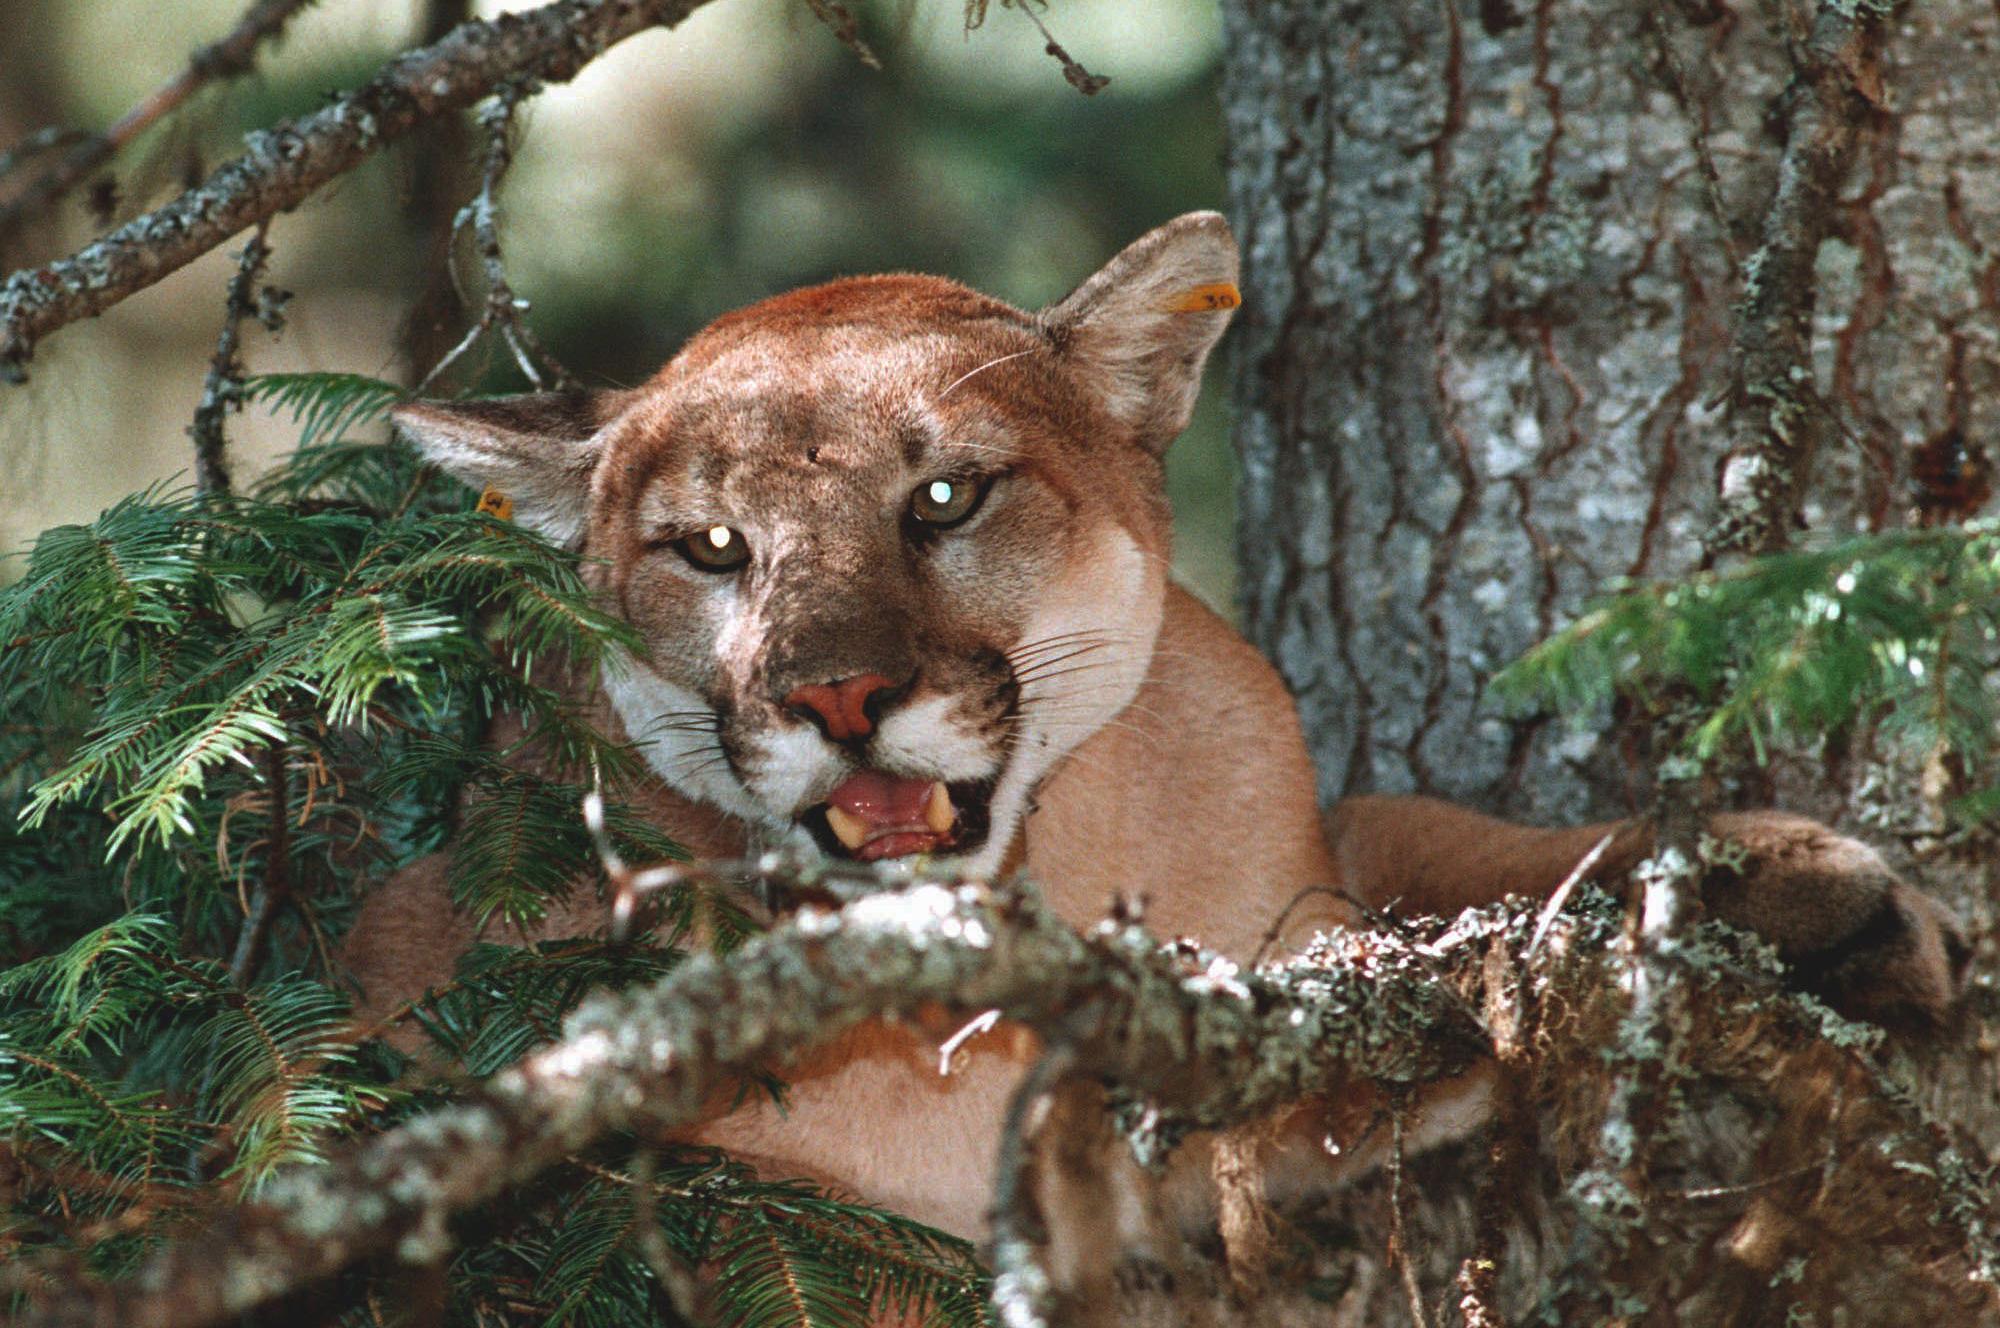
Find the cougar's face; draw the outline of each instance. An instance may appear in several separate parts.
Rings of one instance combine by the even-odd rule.
[[[600,559],[605,591],[643,635],[649,650],[607,679],[614,705],[660,775],[681,791],[736,814],[774,837],[865,860],[919,853],[958,857],[975,871],[997,867],[1037,782],[1059,758],[1130,702],[1146,670],[1160,614],[1163,537],[1157,462],[1140,452],[1073,433],[1092,413],[1050,359],[1041,332],[1004,306],[970,307],[961,318],[911,317],[931,287],[913,281],[860,283],[806,317],[783,302],[736,318],[691,345],[612,426],[593,492],[586,551]]]
[[[1193,213],[1144,236],[1058,305],[1033,316],[938,278],[862,278],[794,292],[717,320],[640,389],[399,407],[397,425],[442,466],[511,497],[518,521],[586,551],[600,590],[641,633],[645,649],[607,672],[608,695],[656,771],[676,790],[742,818],[760,838],[866,860],[927,853],[984,873],[999,868],[1043,776],[1132,701],[1148,668],[1161,615],[1168,521],[1160,479],[1163,448],[1186,425],[1203,363],[1235,303],[1235,243],[1219,216]]]

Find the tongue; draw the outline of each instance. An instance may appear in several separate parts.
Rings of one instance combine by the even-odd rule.
[[[850,777],[834,789],[828,798],[828,803],[872,825],[901,825],[923,822],[932,784],[932,780],[903,778],[876,771],[862,771]]]
[[[864,862],[934,851],[948,841],[950,825],[938,830],[930,816],[932,799],[942,794],[941,786],[934,781],[895,777],[878,771],[865,771],[855,774],[834,789],[828,799],[829,828],[852,855]]]

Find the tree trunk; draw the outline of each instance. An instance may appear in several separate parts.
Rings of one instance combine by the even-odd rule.
[[[1776,295],[1778,332],[1794,324],[1823,445],[1797,459],[1806,523],[1821,530],[1875,529],[1905,522],[1913,450],[1979,446],[1994,427],[2000,316],[2000,78],[1994,77],[1996,10],[1984,0],[1909,6],[1873,34],[1882,56],[1857,39],[1819,59],[1815,23],[1870,24],[1873,6],[1789,4],[1446,0],[1412,6],[1237,0],[1226,5],[1228,160],[1233,211],[1246,249],[1245,309],[1236,336],[1244,620],[1296,689],[1328,797],[1367,790],[1436,792],[1501,812],[1562,821],[1636,806],[1650,772],[1608,723],[1587,734],[1544,717],[1502,717],[1481,703],[1485,680],[1617,577],[1676,574],[1695,564],[1719,515],[1718,486],[1730,450],[1755,428],[1756,294]],[[1820,169],[1838,200],[1785,217],[1787,168]],[[1819,139],[1828,104],[1853,135],[1849,168]],[[1788,285],[1755,286],[1789,252],[1804,264]],[[1852,87],[1822,103],[1829,67]]]
[[[1653,776],[1642,725],[1607,714],[1581,729],[1551,716],[1500,715],[1482,696],[1491,675],[1620,578],[1674,576],[1713,558],[1784,544],[1798,527],[1845,533],[1962,516],[1984,499],[1985,446],[2000,417],[2000,14],[1989,0],[1949,0],[1897,10],[1866,0],[1434,0],[1405,6],[1301,0],[1225,0],[1227,157],[1232,214],[1245,250],[1244,307],[1234,336],[1244,624],[1296,691],[1327,799],[1365,791],[1428,791],[1510,815],[1559,823],[1644,807]],[[1624,1182],[1599,1166],[1598,1116],[1548,1104],[1578,1085],[1514,1085],[1490,1144],[1412,1159],[1399,1184],[1362,1187],[1308,1230],[1328,1254],[1318,1287],[1335,1324],[1643,1321],[1647,1323],[1989,1322],[1995,1303],[1905,1257],[1929,1220],[1921,1212],[1863,1218],[1832,1170],[1790,1201],[1774,1197],[1785,1149],[1825,1145],[1833,1117],[1787,1122],[1725,1085],[1694,1089],[1661,1129],[1687,1169],[1647,1192],[1642,1267],[1597,1258],[1590,1195]],[[1794,806],[1907,826],[1921,798],[1871,760],[1799,759],[1781,779]],[[1914,1095],[1986,1158],[2000,1129],[1989,1056],[1963,1046],[1930,1054]],[[1926,874],[1971,918],[1990,917],[1990,865]],[[1615,1282],[1644,1292],[1637,1318],[1600,1294]]]

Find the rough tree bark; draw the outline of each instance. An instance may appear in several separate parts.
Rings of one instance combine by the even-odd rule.
[[[1480,708],[1484,680],[1616,577],[1673,574],[1696,564],[1722,513],[1718,484],[1753,491],[1766,463],[1803,482],[1804,519],[1817,530],[1876,529],[1905,522],[1913,451],[1986,438],[2000,359],[2000,79],[1993,78],[1997,18],[1985,0],[1893,8],[1884,2],[1441,0],[1410,6],[1238,0],[1227,4],[1226,110],[1233,209],[1246,247],[1246,302],[1237,333],[1245,621],[1298,691],[1327,794],[1429,790],[1505,812],[1560,819],[1636,806],[1649,772],[1618,746],[1541,719],[1502,720]]]
[[[1364,791],[1424,791],[1547,822],[1644,809],[1653,779],[1647,733],[1610,715],[1583,732],[1547,717],[1508,718],[1482,705],[1486,679],[1618,578],[1672,576],[1715,558],[1785,545],[1801,527],[1843,533],[1960,516],[1983,500],[2000,358],[2000,15],[1984,0],[1901,6],[1889,0],[1429,0],[1409,7],[1294,0],[1224,0],[1227,145],[1232,211],[1245,247],[1245,305],[1234,334],[1245,626],[1296,689],[1327,798]],[[1803,1146],[1741,1098],[1696,1094],[1694,1115],[1656,1120],[1693,1169],[1638,1195],[1622,1188],[1608,1116],[1549,1114],[1550,1083],[1509,1073],[1489,1167],[1417,1161],[1413,1213],[1384,1184],[1327,1215],[1322,1234],[1353,1241],[1331,1322],[1381,1324],[1424,1318],[1381,1249],[1412,1250],[1432,1321],[1484,1323],[1618,1319],[1642,1302],[1645,1323],[1853,1322],[1986,1322],[1974,1308],[1919,1307],[1909,1268],[1830,1239],[1846,1222],[1830,1184],[1778,1194],[1781,1150]],[[1912,778],[1884,777],[1881,751],[1865,760],[1797,760],[1778,777],[1793,802],[1893,830],[1927,824]],[[1918,1076],[1934,1108],[1988,1158],[1999,1135],[1984,1056],[1964,1047]],[[1975,919],[1990,913],[1989,866],[1929,875]],[[1635,1207],[1670,1237],[1606,1258]],[[1871,1276],[1906,1289],[1870,1306],[1839,1284]],[[1711,1296],[1731,1280],[1760,1294],[1727,1307]],[[1622,1311],[1600,1295],[1614,1281],[1635,1297]],[[1540,1166],[1524,1166],[1540,1120]]]

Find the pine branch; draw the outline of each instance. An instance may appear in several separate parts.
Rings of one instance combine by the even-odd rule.
[[[1512,705],[1542,704],[1580,714],[1622,695],[1657,710],[1676,698],[1699,709],[1663,741],[1674,755],[1704,766],[1721,754],[1751,751],[1762,761],[1774,741],[1808,742],[1864,722],[1915,753],[1949,757],[1979,783],[1950,810],[1972,820],[2000,805],[2000,789],[1992,788],[1995,695],[1988,682],[2000,666],[2000,525],[1976,521],[1960,527],[1903,530],[1806,546],[1748,561],[1725,574],[1703,572],[1678,581],[1634,586],[1599,602],[1491,681],[1494,697]]]
[[[298,446],[300,453],[339,443],[350,430],[384,416],[391,407],[409,395],[396,384],[353,373],[264,374],[244,381],[245,398],[263,401],[275,409],[288,411],[300,430]],[[285,492],[299,497],[323,482],[317,474],[296,474],[296,459],[276,474],[285,482]],[[382,447],[369,445],[370,455],[382,455]]]
[[[20,381],[37,340],[64,326],[107,309],[227,242],[242,230],[298,205],[325,185],[430,120],[468,108],[504,86],[566,81],[617,42],[652,27],[677,25],[708,0],[556,0],[537,9],[466,23],[436,43],[396,58],[366,85],[294,124],[248,135],[244,155],[220,167],[204,183],[59,262],[14,273],[0,288],[0,375]]]

